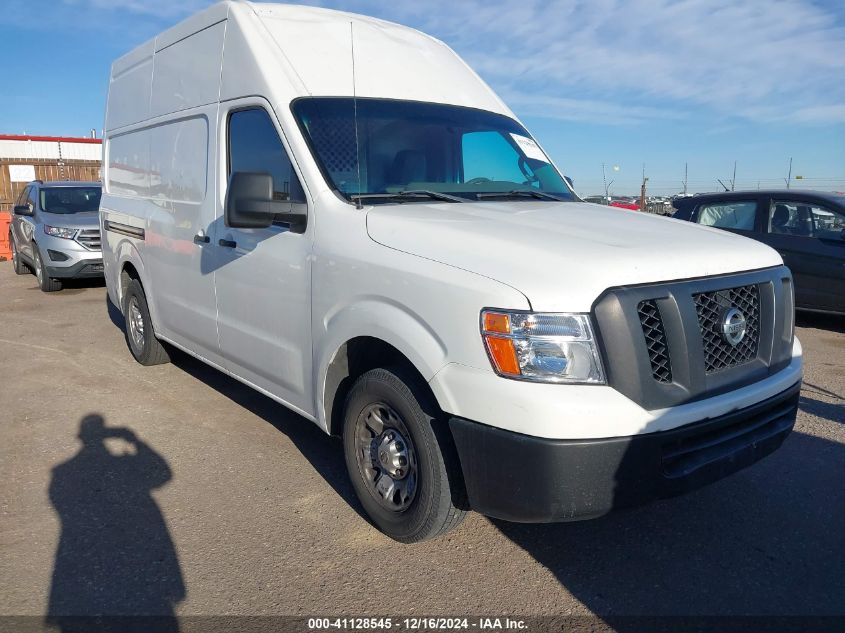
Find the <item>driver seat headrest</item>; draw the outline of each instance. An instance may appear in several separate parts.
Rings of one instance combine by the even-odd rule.
[[[788,208],[783,204],[776,204],[772,219],[772,227],[784,228],[790,219],[790,213]]]

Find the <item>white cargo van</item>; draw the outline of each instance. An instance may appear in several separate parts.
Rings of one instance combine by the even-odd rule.
[[[802,372],[801,348],[793,333],[792,279],[777,253],[760,243],[693,224],[582,203],[537,142],[495,93],[446,45],[418,31],[366,17],[313,8],[225,1],[197,14],[117,60],[112,67],[105,125],[102,243],[109,297],[125,314],[127,346],[141,364],[166,362],[168,343],[231,375],[342,438],[349,476],[371,521],[394,539],[408,542],[433,537],[456,525],[468,509],[512,521],[549,522],[595,517],[612,509],[682,492],[747,466],[778,448],[794,424]]]

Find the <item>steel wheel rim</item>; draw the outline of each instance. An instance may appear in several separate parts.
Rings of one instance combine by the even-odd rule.
[[[43,278],[42,263],[40,254],[36,249],[35,256],[35,260],[36,276],[39,284],[43,283]]]
[[[12,251],[12,261],[14,266],[17,267],[18,259],[17,249],[14,240],[10,234],[10,243]]]
[[[127,321],[131,338],[137,349],[142,349],[144,342],[144,320],[136,297],[133,296],[129,302],[127,313]]]
[[[359,472],[369,492],[382,508],[398,513],[407,510],[414,501],[418,488],[418,475],[416,453],[410,434],[400,415],[391,407],[384,402],[369,404],[357,417],[355,432],[356,455]]]

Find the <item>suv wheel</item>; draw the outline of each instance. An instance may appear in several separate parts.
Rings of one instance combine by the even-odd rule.
[[[52,292],[61,290],[62,285],[60,280],[49,277],[37,244],[32,243],[35,272],[40,289],[44,292]]]
[[[147,302],[143,288],[138,280],[132,279],[129,284],[124,296],[123,312],[125,320],[125,336],[129,349],[136,361],[145,366],[150,366],[169,362],[169,355],[163,344],[156,338],[151,319]]]
[[[343,437],[344,451],[348,471],[357,496],[373,523],[386,534],[400,542],[411,543],[436,537],[459,525],[466,513],[453,502],[464,498],[461,474],[450,441],[451,437],[438,437],[439,410],[413,375],[399,368],[371,370],[357,379],[346,399]]]
[[[13,234],[10,231],[9,238],[12,254],[12,260],[14,272],[18,275],[22,275],[30,273],[29,269],[20,258],[14,238]]]

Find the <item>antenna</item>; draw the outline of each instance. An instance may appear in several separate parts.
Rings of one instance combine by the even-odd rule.
[[[736,172],[736,168],[737,162],[735,159],[734,164],[733,177],[731,181],[731,191],[735,191]]]
[[[605,197],[604,204],[607,204],[608,192],[608,188],[609,186],[606,178],[605,167],[605,163],[602,163],[602,168],[603,180],[605,191]]]
[[[725,192],[729,192],[731,190],[720,180],[722,179],[717,179],[717,180],[722,187],[723,187]]]
[[[354,26],[352,21],[350,21],[350,37],[351,47],[352,69],[353,91],[353,119],[355,136],[357,177],[358,185],[358,195],[356,209],[363,209],[363,205],[361,199],[361,178],[360,155],[360,149],[358,127],[357,104],[357,84],[355,70],[354,32]]]
[[[789,189],[790,187],[791,176],[792,168],[792,157],[790,157],[789,160],[789,166],[788,175],[786,179],[786,188]]]

